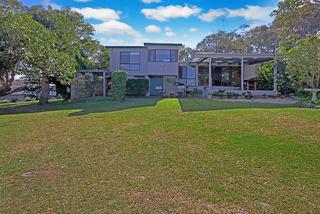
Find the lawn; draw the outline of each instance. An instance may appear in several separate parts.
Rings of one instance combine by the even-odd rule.
[[[99,100],[75,103],[65,103],[55,101],[46,106],[39,106],[33,103],[0,104],[0,207],[1,213],[172,213],[198,212],[217,213],[320,213],[320,207],[320,111],[279,105],[268,105],[249,103],[233,103],[195,99],[131,99],[121,104],[106,100]],[[27,172],[35,172],[28,176],[21,176]]]

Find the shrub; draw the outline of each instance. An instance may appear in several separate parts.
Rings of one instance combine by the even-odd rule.
[[[190,92],[191,97],[192,96],[199,96],[203,95],[203,91],[199,89],[196,88],[194,89]]]
[[[249,91],[245,91],[247,92],[243,92],[242,95],[245,99],[249,99],[253,98],[253,94]]]
[[[126,92],[127,96],[146,96],[148,91],[149,85],[149,81],[146,79],[128,79],[126,85]]]
[[[214,93],[213,95],[218,97],[222,97],[226,96],[225,91],[226,90],[220,89],[219,88],[218,92]]]
[[[112,88],[111,88],[113,100],[116,101],[124,101],[126,98],[126,88],[127,74],[126,72],[122,70],[118,70],[118,71],[113,72],[111,77],[112,83]]]
[[[75,77],[72,82],[72,90],[73,92],[72,99],[79,99],[91,97],[93,96],[95,91],[94,84],[94,77],[92,73],[84,73],[86,74],[77,73]]]
[[[241,95],[239,93],[231,92],[227,92],[226,94],[227,98],[237,98]]]

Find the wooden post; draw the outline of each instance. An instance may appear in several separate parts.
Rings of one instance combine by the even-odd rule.
[[[274,60],[274,80],[273,84],[274,82],[273,86],[273,90],[276,96],[277,94],[277,80],[278,66],[278,62],[276,57]]]
[[[209,93],[211,93],[212,83],[212,59],[210,56],[209,61]]]
[[[245,58],[241,57],[241,91],[245,90],[244,89],[244,59]]]
[[[104,70],[103,73],[103,97],[106,97],[106,74]]]

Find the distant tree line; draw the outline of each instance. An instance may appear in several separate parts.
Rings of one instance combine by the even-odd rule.
[[[77,69],[94,68],[104,68],[108,67],[109,59],[109,53],[100,43],[92,38],[94,31],[93,26],[85,22],[82,15],[68,9],[57,10],[50,7],[46,8],[40,6],[26,7],[16,0],[0,0],[0,96],[5,96],[15,91],[12,88],[12,84],[16,75],[25,75],[27,87],[29,82],[41,88],[40,104],[44,104],[48,102],[50,89],[49,85],[51,81],[63,86],[68,86]],[[15,90],[22,90],[20,88]]]

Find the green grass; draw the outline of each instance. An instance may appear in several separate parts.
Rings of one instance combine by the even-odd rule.
[[[183,213],[187,212],[228,213],[320,213],[320,140],[319,136],[320,124],[320,110],[305,109],[276,105],[265,105],[250,103],[232,103],[194,99],[131,99],[121,104],[106,100],[75,103],[63,103],[57,101],[45,106],[39,106],[33,103],[0,104],[0,213],[135,213],[166,212]],[[36,176],[22,178],[21,174],[35,170]]]

